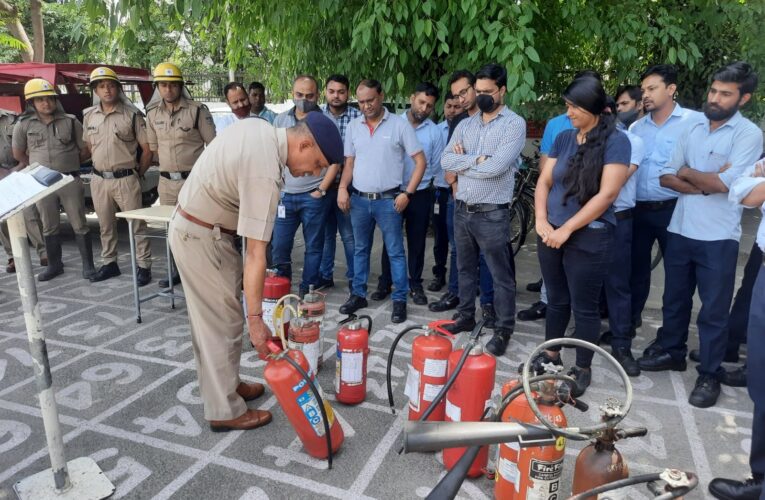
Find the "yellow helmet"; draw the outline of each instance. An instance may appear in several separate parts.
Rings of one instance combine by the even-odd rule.
[[[167,62],[157,64],[153,72],[153,80],[156,82],[178,82],[183,83],[183,77],[181,71],[175,64]]]
[[[111,69],[107,67],[98,67],[91,72],[89,80],[91,84],[101,80],[111,80],[120,83],[120,81],[116,73]]]
[[[57,96],[54,86],[46,80],[41,78],[34,78],[27,82],[24,87],[24,96],[26,101],[35,97],[52,96]]]

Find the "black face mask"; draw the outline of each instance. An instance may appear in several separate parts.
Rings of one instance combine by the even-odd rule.
[[[498,106],[491,95],[482,94],[477,97],[477,105],[481,111],[485,113],[489,113],[495,110]]]
[[[626,127],[628,127],[637,119],[639,112],[636,108],[630,111],[620,112],[617,113],[617,119]]]
[[[296,99],[293,101],[297,110],[303,113],[307,113],[313,111],[319,110],[318,104],[312,101],[305,99]]]

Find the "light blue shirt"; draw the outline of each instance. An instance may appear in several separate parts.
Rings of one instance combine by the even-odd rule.
[[[743,199],[750,194],[755,187],[761,184],[765,183],[765,177],[753,177],[754,169],[754,164],[746,169],[743,175],[736,179],[730,187],[729,196],[730,201],[737,204],[741,204]],[[756,237],[756,243],[765,253],[765,202],[760,208],[763,214],[763,218],[761,219]]]
[[[669,161],[678,138],[694,125],[705,120],[704,114],[683,108],[676,103],[673,111],[666,121],[660,126],[655,124],[650,113],[633,123],[629,130],[643,140],[645,154],[642,165],[634,175],[637,176],[637,185],[636,200],[641,201],[663,201],[676,198],[678,193],[670,189],[661,187],[659,179],[659,172]]]
[[[667,165],[660,170],[659,175],[676,174],[681,167],[686,166],[705,173],[717,173],[726,163],[731,164],[729,168],[719,175],[720,179],[729,189],[735,180],[743,175],[747,168],[754,164],[762,153],[763,143],[762,131],[753,123],[738,112],[714,131],[710,131],[708,119],[696,124],[680,137],[670,160]],[[739,240],[741,235],[740,220],[743,208],[738,204],[730,201],[728,193],[714,193],[707,195],[678,193],[678,200],[667,231],[700,241]]]
[[[560,132],[574,128],[568,116],[564,113],[553,118],[548,121],[545,127],[539,148],[540,154],[549,155],[551,149],[556,138]]]
[[[631,148],[631,152],[630,165],[638,165],[638,170],[633,173],[627,180],[613,204],[615,212],[619,212],[633,208],[636,204],[636,196],[637,174],[641,167],[640,166],[644,156],[644,147],[642,139],[636,135],[620,127],[620,130],[625,133],[630,142]]]
[[[420,183],[417,187],[417,191],[428,188],[432,180],[443,172],[441,168],[440,158],[445,146],[442,133],[436,124],[430,119],[426,119],[414,129],[417,138],[422,148],[426,161],[426,170]],[[405,159],[405,167],[404,180],[401,187],[404,191],[413,174],[415,167],[415,163],[410,156]],[[411,125],[408,119],[406,111],[400,116]]]
[[[264,107],[262,111],[256,115],[266,120],[270,123],[273,124],[274,121],[276,117],[276,114],[268,108]]]
[[[440,161],[440,157],[442,153],[439,153],[439,157],[438,162],[440,170],[435,174],[434,181],[434,186],[438,188],[450,188],[449,184],[445,181],[445,173],[441,167]],[[449,126],[448,122],[445,120],[437,124],[437,126],[442,135],[442,141],[445,149],[448,140],[448,136]]]
[[[422,147],[418,141],[415,131],[407,120],[385,109],[381,120],[374,129],[370,130],[364,115],[349,122],[344,145],[344,153],[346,157],[354,157],[353,176],[353,187],[360,192],[378,193],[400,188],[403,183],[406,157],[411,157],[422,151]]]
[[[213,119],[216,127],[216,131],[220,132],[230,125],[235,123],[240,120],[233,112],[225,114],[213,113]],[[258,117],[259,115],[250,112],[249,117]]]

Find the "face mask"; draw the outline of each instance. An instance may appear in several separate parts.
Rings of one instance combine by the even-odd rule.
[[[317,110],[319,108],[315,102],[304,99],[295,99],[294,101],[296,109],[302,113],[306,113]]]
[[[477,97],[477,105],[481,111],[485,113],[489,113],[496,109],[497,106],[492,96],[483,94]]]
[[[617,115],[617,119],[624,124],[625,127],[629,127],[637,118],[639,113],[637,109],[630,110],[632,111],[618,112]]]
[[[236,117],[240,119],[246,118],[250,113],[251,109],[251,105],[248,105],[232,110]]]

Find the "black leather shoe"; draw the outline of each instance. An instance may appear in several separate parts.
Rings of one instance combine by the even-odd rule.
[[[335,286],[335,284],[333,278],[327,278],[321,277],[318,283],[318,288],[322,289],[331,288]]]
[[[488,303],[481,306],[482,308],[482,318],[484,321],[484,328],[491,329],[495,329],[497,317],[493,304]]]
[[[643,352],[643,357],[652,357],[663,352],[663,349],[658,342],[658,338],[654,338],[646,347]]]
[[[456,308],[459,303],[459,297],[447,291],[438,301],[430,303],[428,307],[430,311],[436,312],[440,312]]]
[[[545,318],[547,305],[544,303],[539,301],[531,305],[531,307],[525,310],[522,310],[517,313],[517,318],[522,321],[535,321],[539,319]]]
[[[392,323],[404,323],[407,319],[407,306],[406,302],[400,301],[394,301],[392,310],[391,319]]]
[[[378,287],[375,292],[373,292],[370,296],[371,299],[375,301],[379,301],[384,300],[387,296],[391,294],[391,288],[380,288]]]
[[[739,361],[739,356],[738,352],[730,353],[726,351],[724,358],[724,362],[729,362],[734,363]],[[700,361],[700,349],[691,349],[688,354],[688,358],[692,361],[699,363]]]
[[[721,478],[715,478],[708,484],[708,489],[711,495],[718,499],[727,500],[759,500],[763,491],[763,479],[757,480],[750,478],[745,481],[739,481]]]
[[[98,282],[103,281],[110,278],[120,276],[121,272],[116,262],[111,262],[101,266],[98,270],[90,279],[91,282]]]
[[[427,288],[429,291],[436,292],[441,290],[446,283],[444,276],[435,276],[429,284]]]
[[[451,324],[444,325],[443,329],[445,329],[451,333],[456,334],[462,332],[472,331],[476,324],[474,317],[467,317],[462,315],[458,313],[455,318],[455,323]]]
[[[539,293],[541,290],[543,283],[543,279],[540,278],[539,280],[535,282],[529,283],[525,286],[527,291]]]
[[[158,281],[158,284],[159,288],[165,289],[170,287],[169,281],[166,279],[162,279]],[[181,283],[181,279],[178,273],[176,273],[172,276],[172,280],[173,286],[177,286]]]
[[[747,382],[746,363],[743,366],[733,370],[729,371],[725,371],[720,378],[720,382],[725,385],[735,387],[747,387]]]
[[[137,274],[137,283],[140,288],[146,285],[151,282],[152,278],[151,270],[149,269],[138,266],[136,274]]]
[[[355,312],[359,309],[367,307],[368,303],[366,299],[362,297],[355,295],[351,295],[347,301],[339,308],[339,313],[349,315]]]
[[[577,398],[583,395],[591,382],[591,369],[580,368],[575,366],[571,368],[567,374],[575,379],[575,383],[573,384],[563,382],[570,387],[570,393],[573,398]]]
[[[542,351],[536,356],[531,361],[530,373],[533,375],[541,375],[546,373],[544,365],[551,363],[552,364],[558,366],[562,366],[562,362],[560,354],[555,358],[548,355],[546,351]],[[523,368],[523,363],[521,363],[517,371],[522,374]]]
[[[639,376],[641,372],[639,365],[633,356],[630,349],[626,348],[612,348],[612,355],[624,369],[628,376],[633,377]]]
[[[699,408],[707,408],[715,405],[720,393],[720,382],[716,379],[708,375],[699,375],[694,388],[689,397],[689,404]]]
[[[668,370],[681,371],[685,371],[687,367],[686,360],[674,360],[670,354],[662,350],[651,356],[644,356],[638,359],[638,365],[640,369],[647,371],[663,371]]]
[[[503,328],[496,328],[493,337],[486,343],[486,350],[495,356],[502,356],[505,352],[507,348],[512,332]]]
[[[416,288],[409,291],[413,301],[417,305],[427,305],[428,301],[423,289],[421,288]]]

